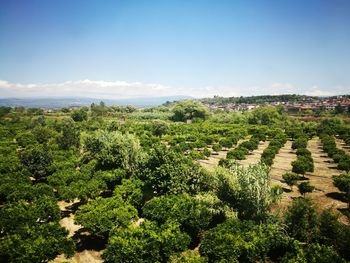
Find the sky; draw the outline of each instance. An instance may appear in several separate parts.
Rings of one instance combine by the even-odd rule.
[[[196,97],[261,95],[266,94],[301,94],[325,96],[325,95],[350,94],[350,0],[162,0],[124,0],[0,0],[0,97],[77,97],[114,98],[149,97],[175,95],[188,95]]]

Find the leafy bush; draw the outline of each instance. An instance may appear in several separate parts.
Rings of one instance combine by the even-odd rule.
[[[316,188],[313,186],[309,184],[311,183],[307,182],[301,182],[298,186],[299,191],[302,195],[306,195],[304,194],[311,192]]]
[[[120,196],[115,196],[108,198],[103,198],[99,197],[80,207],[76,213],[75,220],[77,224],[80,224],[97,234],[106,235],[108,236],[109,232],[115,227],[126,227],[130,224],[132,220],[137,218],[137,210],[133,206],[129,204],[124,202]]]
[[[252,262],[265,261],[268,257],[276,259],[285,251],[289,243],[289,239],[278,226],[274,225],[265,224],[257,225],[249,221],[241,221],[232,219],[225,222],[212,229],[206,233],[199,249],[201,255],[207,257],[210,262]]]
[[[286,172],[288,173],[283,174],[282,177],[286,184],[290,186],[291,190],[294,185],[296,185],[296,184],[299,179],[299,175],[295,173],[291,172]]]
[[[306,148],[307,147],[307,143],[308,139],[306,137],[302,136],[303,137],[299,137],[293,141],[292,145],[292,149]]]
[[[88,115],[86,111],[82,109],[78,109],[80,110],[76,110],[71,113],[71,118],[76,122],[86,121],[88,119]]]
[[[348,199],[348,207],[350,211],[350,173],[346,173],[338,176],[334,176],[333,178],[333,182],[334,184],[338,189],[346,194]]]
[[[103,253],[103,257],[106,262],[167,262],[170,257],[186,249],[190,241],[190,239],[188,235],[180,231],[178,224],[172,222],[159,226],[157,224],[146,219],[140,223],[140,226],[134,225],[130,225],[126,228],[114,228],[108,241],[107,249]]]

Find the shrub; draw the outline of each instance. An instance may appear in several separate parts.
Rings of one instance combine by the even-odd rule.
[[[225,156],[229,159],[232,159],[241,160],[245,159],[245,157],[249,152],[249,150],[243,147],[238,147],[238,148],[231,150],[227,152],[227,156]]]
[[[300,137],[296,139],[295,139],[292,144],[292,149],[305,148],[307,147],[307,143],[308,139],[305,137]]]
[[[291,172],[289,172],[282,175],[283,179],[288,186],[290,186],[290,187],[292,191],[292,188],[297,182],[299,178],[299,175],[295,173]]]
[[[309,184],[311,183],[307,182],[303,182],[298,185],[299,192],[303,195],[304,195],[309,192],[311,192],[316,188],[313,186]]]

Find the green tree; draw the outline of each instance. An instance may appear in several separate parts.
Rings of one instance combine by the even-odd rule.
[[[31,175],[37,179],[47,176],[50,172],[50,166],[52,163],[52,156],[50,152],[49,152],[47,148],[41,145],[30,145],[23,149],[19,152],[19,158],[21,162],[28,170],[31,174]]]
[[[331,209],[325,209],[321,214],[319,218],[319,234],[318,243],[329,246],[333,246],[340,255],[348,261],[350,258],[350,253],[349,249],[350,243],[350,227],[340,222],[339,221],[339,214],[334,213]]]
[[[0,256],[1,262],[45,262],[53,259],[58,255],[64,253],[68,256],[72,255],[74,251],[74,244],[72,240],[67,237],[68,231],[62,228],[58,223],[60,216],[59,209],[55,199],[49,196],[41,196],[29,202],[22,200],[12,203],[7,203],[2,206],[0,212],[0,228],[1,232],[0,239]]]
[[[75,122],[79,122],[86,121],[88,119],[88,115],[86,111],[82,109],[78,109],[80,110],[75,110],[71,113],[71,117]]]
[[[350,170],[350,157],[348,156],[347,156],[343,158],[339,161],[338,165],[338,169],[343,170],[347,172],[349,172]]]
[[[173,256],[171,257],[169,262],[172,263],[206,263],[208,262],[207,258],[203,257],[201,257],[197,251],[189,250],[186,251],[181,253]]]
[[[207,232],[204,237],[199,248],[200,254],[208,258],[209,262],[264,262],[269,257],[276,260],[279,256],[285,252],[287,246],[290,242],[290,238],[284,234],[282,230],[277,225],[267,224],[268,225],[263,224],[257,225],[250,221],[240,221],[236,219],[228,220]]]
[[[168,221],[174,221],[179,223],[182,229],[193,237],[196,237],[199,231],[206,229],[209,225],[212,219],[213,215],[210,210],[211,208],[204,203],[192,197],[187,194],[182,194],[180,195],[176,195],[162,196],[153,198],[144,205],[143,211],[143,215],[150,220],[154,220],[161,224],[162,224]]]
[[[124,202],[120,196],[115,196],[108,198],[103,198],[99,197],[80,207],[76,214],[75,219],[76,223],[80,224],[89,229],[94,233],[99,234],[104,236],[108,236],[109,232],[115,227],[126,227],[131,224],[132,220],[137,218],[137,210],[133,206],[129,204]]]
[[[314,170],[314,166],[312,160],[304,156],[299,156],[298,159],[292,162],[292,172],[300,174],[304,177],[306,172],[313,172]]]
[[[199,164],[195,163],[189,158],[180,153],[168,149],[164,146],[160,145],[155,147],[150,152],[149,157],[141,169],[140,178],[144,181],[147,192],[151,195],[157,196],[165,194],[173,194],[188,193],[195,194],[206,186],[210,176],[201,168]]]
[[[299,137],[293,141],[292,145],[292,149],[306,148],[307,147],[308,139],[306,137],[302,136],[300,137]]]
[[[203,150],[203,152],[204,156],[208,158],[209,157],[211,156],[211,152],[206,146]]]
[[[175,107],[172,110],[174,114],[173,113],[172,119],[175,121],[182,121],[197,119],[201,119],[203,120],[208,118],[209,114],[209,112],[207,108],[203,106],[199,102],[190,100],[185,100],[187,101],[182,101],[177,103]]]
[[[143,187],[144,185],[142,181],[134,178],[130,178],[132,179],[122,179],[122,181],[121,185],[117,185],[115,188],[114,193],[115,196],[119,196],[125,201],[129,203],[135,207],[139,209],[142,207],[143,203],[143,196],[144,198],[143,191]]]
[[[41,126],[39,125],[35,127],[34,128],[32,131],[32,135],[33,133],[34,137],[38,143],[43,144],[47,144],[50,139],[55,137],[54,131],[51,129],[45,126]]]
[[[338,176],[334,176],[333,179],[333,183],[338,189],[346,194],[348,201],[348,208],[350,211],[350,173],[346,173]]]
[[[166,134],[169,128],[169,124],[168,126],[167,122],[159,120],[156,120],[152,122],[152,126],[153,132],[154,135],[160,137],[165,134]]]
[[[248,122],[251,124],[255,124],[270,125],[278,123],[284,118],[284,113],[278,112],[278,111],[275,107],[267,106],[265,107],[259,107],[251,112],[249,116]]]
[[[243,147],[239,147],[228,151],[226,157],[226,158],[231,159],[242,160],[246,159],[246,155],[250,152],[249,151],[247,148]]]
[[[34,226],[26,225],[22,227],[21,232],[13,233],[0,237],[1,246],[0,247],[0,255],[2,262],[12,262],[17,263],[30,262],[37,263],[46,262],[55,258],[56,256],[64,253],[67,256],[72,256],[74,253],[74,244],[72,240],[67,237],[68,231],[59,226],[58,222],[51,222],[47,224],[39,224]]]
[[[222,146],[219,144],[214,144],[212,147],[212,148],[214,152],[218,152],[222,150]]]
[[[292,206],[288,210],[286,214],[285,220],[286,226],[287,224],[287,229],[290,235],[300,241],[305,242],[310,242],[316,239],[318,228],[318,220],[316,212],[314,205],[310,199],[300,197],[293,200]]]
[[[72,200],[76,198],[80,199],[82,202],[86,202],[88,199],[95,198],[100,195],[103,191],[107,190],[107,184],[111,178],[106,176],[100,172],[95,171],[95,162],[93,161],[87,164],[81,165],[80,167],[76,167],[74,163],[68,161],[63,163],[63,167],[59,169],[55,172],[49,176],[47,178],[48,183],[55,189],[59,199],[62,200]]]
[[[289,187],[290,185],[291,191],[293,190],[293,186],[296,185],[296,184],[299,179],[299,175],[295,173],[291,172],[290,172],[283,174],[283,176],[282,177],[285,182]]]
[[[118,228],[114,228],[108,241],[107,247],[103,254],[105,262],[152,262],[167,262],[172,255],[184,250],[189,244],[190,240],[189,236],[180,231],[178,224],[170,222],[159,227],[156,223],[146,220],[144,220],[139,226],[134,224],[124,229]]]
[[[53,198],[45,196],[38,199],[31,203],[26,202],[22,200],[17,203],[9,203],[4,206],[0,211],[0,228],[3,234],[4,233],[20,232],[23,226],[27,225],[31,226],[39,223],[47,223],[53,221],[58,221],[60,217],[59,209],[57,204]]]
[[[34,135],[33,135],[31,131],[26,131],[18,133],[16,137],[15,138],[18,145],[19,146],[23,148],[29,145],[34,144],[36,143],[36,139]]]
[[[13,108],[9,107],[1,106],[0,109],[0,118],[6,115],[11,112],[11,109]]]
[[[311,192],[316,188],[313,186],[309,184],[311,183],[307,182],[302,182],[298,185],[298,189],[300,193],[300,194],[305,195],[307,193]]]
[[[302,247],[299,245],[298,249],[294,249],[297,251],[289,252],[281,259],[281,263],[323,263],[333,262],[336,263],[345,263],[346,261],[340,257],[336,251],[331,247],[326,246],[314,243]]]
[[[108,170],[118,168],[124,169],[130,173],[134,172],[141,161],[142,155],[140,146],[138,141],[136,137],[130,134],[124,134],[117,132],[97,131],[92,135],[87,137],[84,142],[85,153],[88,158],[93,158],[97,160],[97,167],[103,170]]]
[[[60,148],[64,150],[66,150],[72,147],[77,148],[79,147],[80,143],[80,132],[73,122],[69,121],[67,121],[63,123],[61,127],[61,131],[57,138],[57,142]]]
[[[231,207],[237,208],[239,218],[245,219],[264,220],[271,205],[279,199],[282,190],[278,187],[271,186],[269,171],[268,167],[261,164],[249,166],[248,168],[243,168],[234,163],[227,166],[230,168],[225,172],[217,172],[218,182],[219,180],[218,191],[218,197],[229,203]],[[223,175],[219,174],[223,173]]]

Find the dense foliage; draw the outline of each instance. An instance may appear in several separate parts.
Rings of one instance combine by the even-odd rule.
[[[66,108],[54,111],[45,111],[41,109],[1,108],[0,123],[0,262],[47,262],[62,254],[68,257],[87,248],[85,243],[100,244],[98,248],[105,262],[340,262],[350,261],[350,227],[340,222],[339,215],[327,210],[319,212],[306,193],[314,189],[308,182],[299,183],[298,187],[303,196],[296,198],[283,216],[274,212],[283,190],[271,182],[270,169],[276,155],[288,140],[293,140],[293,154],[297,154],[297,161],[293,163],[293,170],[283,175],[283,180],[292,188],[305,174],[313,170],[312,154],[307,147],[307,141],[318,134],[322,141],[324,151],[337,163],[339,168],[348,171],[348,155],[336,144],[340,137],[348,144],[349,128],[344,122],[328,120],[318,123],[307,123],[290,118],[278,107],[262,107],[244,113],[231,113],[220,111],[211,111],[199,101],[172,102],[156,108],[138,109],[131,106],[117,106],[109,107],[102,102],[77,109]],[[263,152],[259,163],[244,168],[236,163],[256,150],[262,141],[268,141],[268,146]],[[349,173],[334,177],[334,185],[349,199]],[[225,155],[218,165],[209,170],[201,163],[216,160]],[[80,229],[71,234],[62,226],[67,219],[72,226]],[[287,101],[297,99],[292,96],[280,99]],[[260,97],[259,103],[271,98]],[[250,99],[234,98],[243,102]]]

